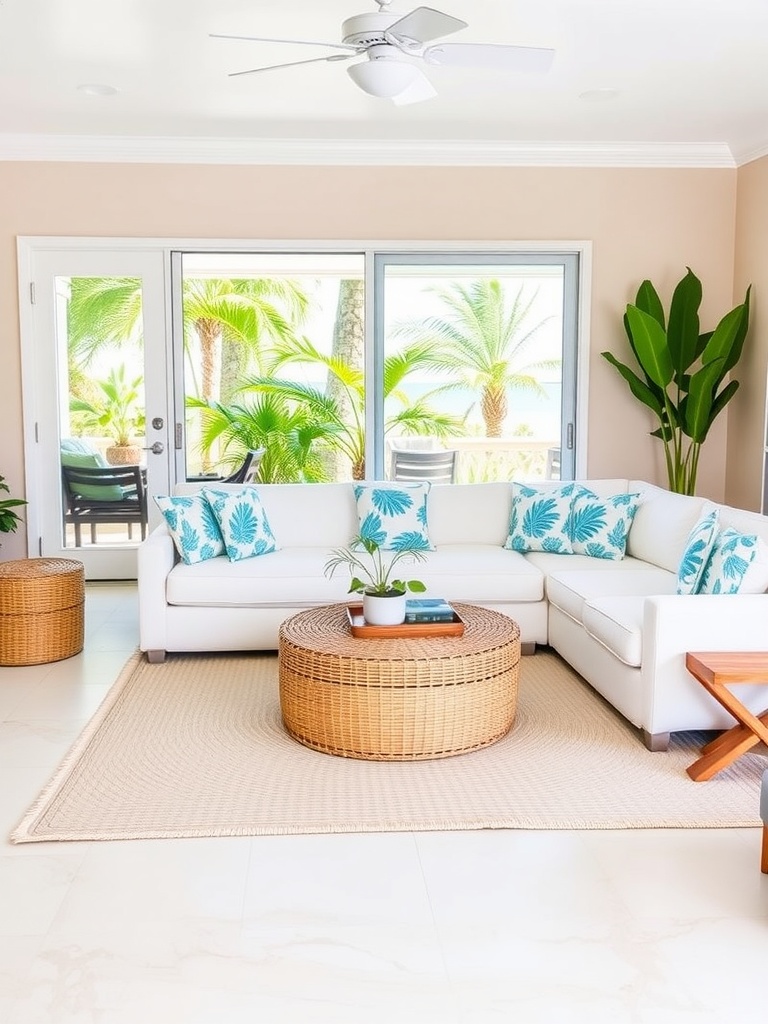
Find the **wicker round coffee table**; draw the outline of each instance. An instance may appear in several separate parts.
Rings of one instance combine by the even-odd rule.
[[[497,741],[509,731],[515,717],[520,655],[519,625],[505,615],[470,605],[454,605],[466,625],[462,637],[363,639],[351,637],[345,604],[316,608],[296,614],[281,625],[279,637],[280,700],[284,724],[290,735],[304,745],[323,752],[359,759],[403,761],[447,757],[476,750]]]

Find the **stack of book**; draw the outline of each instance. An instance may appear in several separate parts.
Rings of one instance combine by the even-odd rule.
[[[454,609],[446,600],[438,598],[422,598],[420,599],[408,599],[406,602],[405,623],[410,624],[444,622],[451,622],[455,621]]]

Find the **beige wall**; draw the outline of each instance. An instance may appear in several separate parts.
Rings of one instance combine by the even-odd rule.
[[[706,327],[732,305],[737,171],[724,169],[421,168],[246,167],[23,163],[0,163],[0,309],[0,351],[4,359],[0,381],[0,425],[3,441],[0,470],[18,494],[24,486],[15,238],[20,235],[70,235],[257,239],[468,240],[590,240],[593,244],[590,355],[588,476],[630,476],[665,483],[659,443],[647,436],[652,424],[648,414],[631,398],[616,373],[598,354],[606,348],[626,354],[621,315],[643,277],[653,279],[665,302],[688,264],[704,282],[703,320]],[[714,428],[700,465],[699,492],[717,500],[725,494],[726,422]],[[19,534],[4,538],[2,558],[23,556],[23,538]]]
[[[761,509],[762,464],[765,432],[766,368],[768,364],[768,342],[765,283],[768,278],[768,156],[739,168],[738,175],[734,285],[734,301],[741,301],[748,284],[753,284],[751,311],[751,329],[736,376],[740,383],[740,389],[733,401],[729,416],[726,491],[731,504],[756,509]]]

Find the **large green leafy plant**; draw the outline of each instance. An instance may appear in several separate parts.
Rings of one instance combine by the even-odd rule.
[[[641,376],[609,352],[601,353],[618,371],[627,383],[632,394],[650,409],[660,424],[651,434],[663,441],[670,490],[694,495],[701,448],[714,421],[739,388],[738,381],[725,379],[740,359],[749,324],[750,286],[743,302],[725,315],[713,331],[701,333],[698,313],[702,296],[701,283],[689,268],[674,290],[667,319],[657,291],[648,279],[641,284],[634,304],[627,305],[624,322],[630,345],[641,372]]]
[[[20,524],[21,520],[15,509],[27,504],[26,499],[10,498],[0,499],[0,532],[14,532]],[[5,482],[5,478],[0,475],[0,492],[10,493],[9,488]]]

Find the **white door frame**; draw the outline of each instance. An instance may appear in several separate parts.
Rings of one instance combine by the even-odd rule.
[[[21,239],[19,243],[22,378],[23,388],[25,460],[28,506],[26,514],[28,550],[32,555],[75,558],[84,563],[87,579],[136,579],[136,545],[64,547],[62,535],[59,428],[61,403],[67,396],[61,394],[56,317],[55,279],[62,277],[135,277],[142,282],[145,399],[147,424],[147,445],[159,440],[165,449],[162,455],[146,452],[148,494],[167,493],[170,483],[169,459],[173,456],[173,416],[170,395],[171,385],[166,277],[166,259],[162,248],[124,249],[112,239],[102,248],[74,247],[59,239],[56,245],[40,244],[39,240]],[[159,514],[153,501],[149,501],[150,529],[159,522]],[[162,428],[154,429],[151,422],[157,416],[163,420]]]

